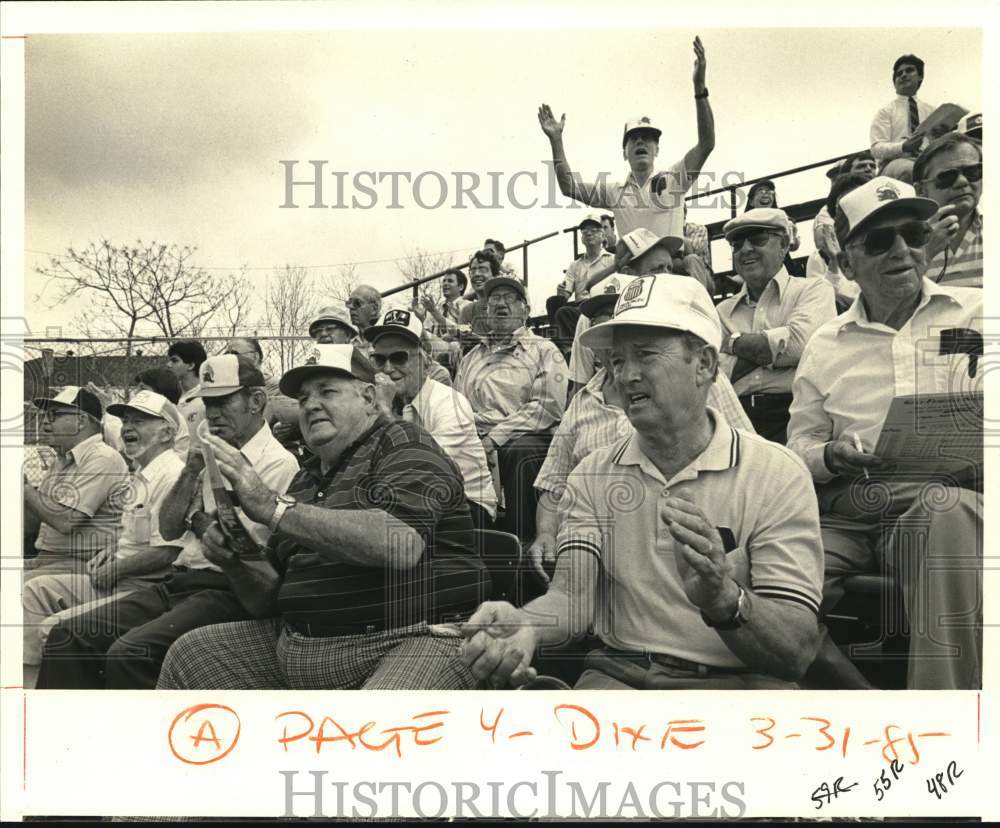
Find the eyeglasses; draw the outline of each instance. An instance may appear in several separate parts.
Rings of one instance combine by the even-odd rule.
[[[514,294],[498,294],[495,292],[488,297],[487,303],[493,305],[497,305],[502,304],[509,307],[513,305],[517,302],[521,301],[521,296]]]
[[[352,298],[345,301],[346,307],[350,309],[355,309],[360,308],[364,304],[366,304],[366,302],[362,300]]]
[[[777,235],[774,231],[760,230],[734,235],[729,240],[729,244],[734,252],[740,250],[743,246],[745,241],[749,240],[752,246],[757,248],[761,248],[765,246],[771,236]]]
[[[403,367],[408,363],[410,356],[409,352],[405,351],[396,351],[387,355],[376,353],[372,353],[372,361],[374,365],[379,371],[386,367],[387,363],[391,363],[395,367]]]
[[[858,239],[849,246],[864,246],[865,253],[870,256],[882,255],[889,251],[895,244],[897,236],[901,236],[905,244],[911,248],[920,248],[926,245],[931,232],[930,226],[926,222],[920,221],[911,221],[897,226],[891,226],[874,229]]]
[[[322,325],[317,325],[312,328],[312,334],[313,338],[324,335],[332,335],[339,332],[349,333],[347,329],[341,325],[334,323]]]
[[[958,178],[959,174],[963,175],[968,182],[972,183],[981,181],[983,172],[983,166],[981,162],[980,163],[951,169],[943,170],[931,178],[924,179],[925,182],[932,182],[939,188],[943,189],[948,188],[954,185]]]

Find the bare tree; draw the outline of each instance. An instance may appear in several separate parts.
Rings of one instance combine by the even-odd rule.
[[[121,337],[127,339],[126,354],[131,353],[131,338],[140,335],[160,335],[170,338],[197,335],[232,296],[234,288],[232,279],[214,277],[190,261],[197,248],[138,241],[133,245],[114,245],[105,239],[81,249],[69,247],[65,256],[51,257],[49,266],[36,269],[38,273],[59,288],[54,304],[83,300],[84,306],[77,318],[77,325],[90,336],[101,334]]]
[[[338,267],[335,273],[327,274],[323,279],[319,287],[319,301],[322,306],[335,305],[343,305],[355,289],[362,283],[358,271],[357,264],[349,263]]]
[[[212,321],[218,335],[232,337],[244,332],[251,324],[251,306],[252,288],[245,267],[237,274],[231,273],[219,280],[222,298]]]
[[[317,313],[320,303],[319,293],[304,268],[285,264],[284,268],[275,268],[268,284],[264,321],[269,334],[278,338],[265,342],[266,356],[273,366],[276,361],[282,374],[297,363],[308,345],[308,326]]]
[[[454,261],[451,253],[430,253],[417,247],[408,256],[397,263],[397,269],[406,282],[414,282],[452,267]],[[440,289],[436,280],[420,286],[419,290],[421,294],[437,298]],[[409,303],[413,294],[402,294],[396,294]]]

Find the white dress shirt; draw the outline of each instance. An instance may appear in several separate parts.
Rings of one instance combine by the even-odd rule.
[[[909,126],[909,97],[898,95],[877,111],[870,128],[870,145],[872,154],[877,161],[883,163],[901,156],[903,143],[911,134]],[[920,121],[924,121],[937,107],[915,97]]]

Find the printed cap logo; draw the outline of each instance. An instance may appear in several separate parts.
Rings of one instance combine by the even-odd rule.
[[[318,348],[313,348],[305,364],[309,365],[313,365],[318,364],[321,355]]]
[[[651,124],[650,118],[647,116],[642,116],[639,121],[639,123],[647,124]]]
[[[898,199],[900,196],[898,189],[889,184],[885,184],[876,189],[876,196],[879,201],[886,201]]]
[[[982,115],[975,115],[969,117],[967,121],[967,129],[978,128],[982,126]]]
[[[619,297],[615,310],[616,317],[625,311],[637,308],[647,307],[649,301],[651,289],[656,276],[638,278],[630,282]]]
[[[215,382],[214,370],[210,364],[206,361],[203,366],[202,371],[202,381],[211,384]]]
[[[410,323],[410,311],[398,310],[392,310],[386,313],[383,324],[388,325],[398,325],[408,327]]]

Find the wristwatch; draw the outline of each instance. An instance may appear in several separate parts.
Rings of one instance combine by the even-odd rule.
[[[280,522],[288,510],[299,504],[298,501],[291,497],[283,494],[279,494],[275,496],[275,510],[269,522],[268,527],[270,533],[275,533]]]
[[[728,342],[728,350],[730,354],[735,355],[735,343],[744,333],[740,331],[737,331],[730,335]]]
[[[701,612],[702,619],[707,626],[720,630],[732,630],[740,628],[750,621],[750,603],[746,592],[742,586],[738,585],[739,591],[736,610],[731,618],[725,621],[719,622],[714,622],[703,612]]]

